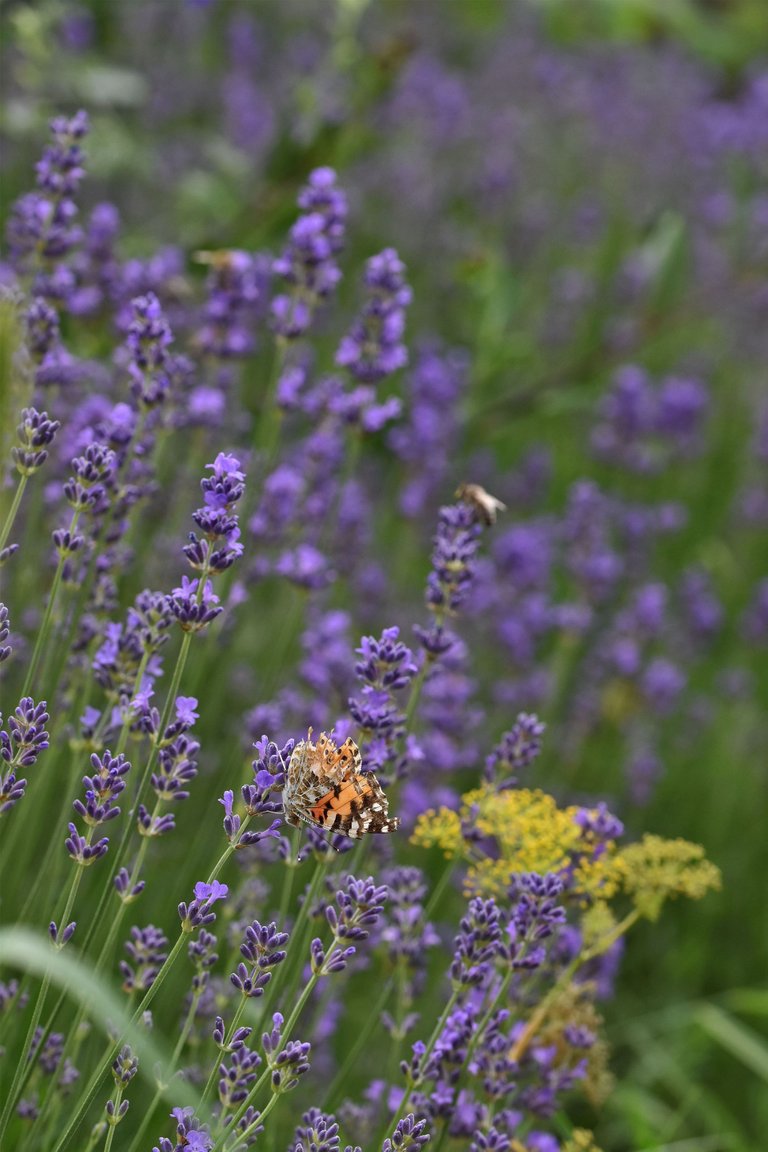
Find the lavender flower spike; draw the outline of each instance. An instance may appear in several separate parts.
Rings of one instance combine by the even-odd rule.
[[[188,906],[184,901],[179,904],[178,909],[183,932],[190,933],[201,926],[215,921],[216,915],[209,910],[215,902],[221,899],[225,899],[228,894],[229,889],[227,885],[215,880],[210,884],[200,881],[195,884],[194,891],[195,898]]]
[[[386,1138],[382,1145],[382,1152],[405,1152],[409,1149],[419,1152],[431,1139],[431,1135],[426,1131],[426,1119],[416,1121],[414,1114],[410,1114],[399,1121],[391,1138]]]
[[[402,340],[405,324],[405,310],[411,302],[412,294],[404,279],[405,267],[394,249],[386,249],[370,259],[366,267],[365,280],[368,299],[362,311],[349,332],[342,340],[336,354],[336,361],[340,366],[347,367],[355,378],[363,383],[373,384],[407,364],[407,352]]]

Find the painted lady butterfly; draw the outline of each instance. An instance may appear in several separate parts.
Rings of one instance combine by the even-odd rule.
[[[374,774],[362,772],[362,758],[358,746],[348,737],[338,750],[332,738],[322,732],[316,744],[312,742],[312,728],[306,739],[295,746],[288,765],[283,795],[285,819],[290,824],[298,827],[302,821],[316,825],[332,833],[340,833],[351,838],[360,838],[367,833],[387,833],[396,829],[399,822],[397,818],[388,819],[388,800]]]

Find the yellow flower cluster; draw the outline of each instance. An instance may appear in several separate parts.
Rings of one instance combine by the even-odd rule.
[[[561,1152],[602,1152],[594,1140],[594,1135],[590,1130],[584,1129],[574,1129],[571,1134],[570,1138],[563,1144]]]
[[[719,870],[705,859],[702,847],[682,840],[668,840],[647,834],[643,840],[620,850],[613,840],[603,845],[599,853],[593,853],[591,839],[576,821],[579,807],[559,808],[553,797],[540,790],[512,789],[499,793],[487,784],[464,795],[459,813],[445,808],[427,811],[419,817],[412,841],[424,847],[439,847],[447,857],[463,859],[469,866],[465,884],[468,894],[503,897],[513,874],[523,872],[548,873],[570,869],[569,894],[587,904],[608,901],[622,892],[630,896],[638,913],[655,920],[665,899],[679,894],[697,899],[720,884]],[[495,851],[488,856],[463,834],[465,827],[494,841]]]
[[[622,854],[627,867],[624,888],[642,915],[652,920],[658,917],[665,899],[681,896],[698,900],[710,890],[719,889],[721,885],[720,871],[705,858],[702,846],[680,839],[669,840],[658,836],[646,834],[641,841],[626,848]]]

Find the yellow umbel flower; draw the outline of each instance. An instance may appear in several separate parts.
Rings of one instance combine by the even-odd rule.
[[[647,833],[640,842],[629,846],[622,853],[627,870],[623,886],[642,915],[652,920],[657,918],[665,900],[680,895],[695,899],[701,898],[707,891],[721,888],[720,870],[705,858],[703,848],[699,845],[680,839],[669,840]]]
[[[612,897],[622,886],[625,867],[612,842],[602,846],[599,854],[592,856],[594,843],[574,819],[581,810],[575,807],[560,809],[553,797],[540,790],[517,789],[500,792],[485,784],[463,796],[460,813],[445,808],[427,811],[419,817],[412,841],[423,846],[437,846],[449,857],[461,857],[470,864],[465,886],[469,893],[487,896],[503,896],[513,874],[528,872],[541,874],[573,868],[572,893],[590,899]],[[494,839],[497,851],[491,856],[480,856],[462,834],[462,827],[471,827],[475,833]]]
[[[444,807],[437,810],[431,809],[419,815],[414,832],[411,838],[413,843],[426,847],[439,847],[448,858],[465,855],[465,846],[462,834],[459,813]]]
[[[561,1152],[602,1152],[594,1141],[593,1133],[589,1130],[583,1129],[574,1129],[569,1138],[562,1146]]]

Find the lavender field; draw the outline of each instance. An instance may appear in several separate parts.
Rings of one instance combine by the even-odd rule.
[[[5,1152],[438,1152],[757,1152],[768,1129],[768,28],[762,0],[719,5],[551,0],[13,0],[0,7],[0,75],[0,1151]]]

